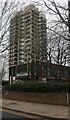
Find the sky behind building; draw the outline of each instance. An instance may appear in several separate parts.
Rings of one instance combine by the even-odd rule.
[[[55,2],[62,3],[67,3],[69,1],[67,0],[55,0]],[[16,0],[0,0],[0,2],[9,1],[9,2],[12,1],[17,1]],[[24,0],[24,1],[25,2],[38,1],[39,1],[39,0]],[[44,0],[40,0],[40,1],[42,1]],[[20,1],[20,0],[17,0],[18,1]],[[23,0],[21,0],[21,1],[23,1]],[[48,0],[45,0],[46,1]],[[52,0],[52,1],[53,1],[54,0]]]

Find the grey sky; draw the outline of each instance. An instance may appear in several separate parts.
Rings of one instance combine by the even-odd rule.
[[[55,2],[58,2],[58,3],[67,3],[68,2],[68,0],[54,0]],[[30,2],[30,1],[39,1],[39,0],[19,0],[19,1],[25,1],[26,3],[28,1]],[[16,1],[16,0],[7,0],[7,1]],[[6,0],[0,0],[2,2],[6,1]],[[40,0],[41,2],[42,0]],[[45,0],[46,2],[47,0]],[[52,1],[53,1],[53,0]]]
[[[56,2],[63,3],[67,3],[67,0],[55,0]]]

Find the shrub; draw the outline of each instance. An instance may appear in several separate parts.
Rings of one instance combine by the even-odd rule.
[[[70,90],[70,84],[66,83],[49,83],[37,82],[33,82],[30,81],[26,82],[18,82],[10,84],[7,84],[4,88],[4,89],[9,90],[16,91],[29,92],[69,92]]]
[[[2,86],[4,86],[10,83],[9,82],[9,81],[6,80],[5,82],[3,79],[2,84]]]

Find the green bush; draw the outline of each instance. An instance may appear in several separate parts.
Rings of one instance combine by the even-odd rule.
[[[15,82],[17,83],[8,84],[3,88],[6,90],[19,91],[21,91],[24,92],[22,91],[27,92],[70,92],[70,84],[66,83],[50,83],[36,82]]]
[[[10,81],[4,81],[3,79],[2,84],[2,86],[4,86],[10,83],[8,82]]]

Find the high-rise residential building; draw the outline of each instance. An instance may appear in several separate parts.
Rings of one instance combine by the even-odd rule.
[[[47,56],[46,52],[47,54],[47,39],[46,22],[46,18],[45,14],[40,11],[38,11],[40,10],[33,5],[31,4],[26,7],[25,7],[23,11],[17,12],[14,14],[10,21],[10,41],[9,45],[10,43],[9,58],[9,79],[12,80],[13,80],[19,76],[23,76],[29,73],[30,75],[29,70],[32,68],[29,68],[29,64],[27,63],[32,63],[33,59],[35,61],[46,61]]]

